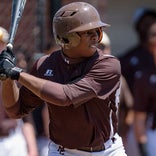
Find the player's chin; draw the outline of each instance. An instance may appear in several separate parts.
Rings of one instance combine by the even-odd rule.
[[[85,53],[85,57],[90,57],[96,52],[97,48],[95,47],[89,47],[89,48]]]

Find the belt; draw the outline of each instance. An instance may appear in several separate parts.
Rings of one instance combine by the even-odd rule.
[[[91,147],[82,147],[77,149],[80,150],[88,152],[99,152],[105,150],[105,146],[103,145],[99,146]]]
[[[102,145],[97,146],[93,147],[81,147],[77,149],[79,150],[89,152],[99,152],[104,150],[108,148],[113,144],[116,139],[117,138],[112,137],[114,138],[112,138],[108,140]]]

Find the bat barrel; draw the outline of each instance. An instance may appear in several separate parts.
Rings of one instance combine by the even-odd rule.
[[[12,7],[11,22],[10,29],[9,44],[10,42],[13,46],[13,43],[15,36],[18,26],[20,20],[25,6],[26,0],[13,0]]]

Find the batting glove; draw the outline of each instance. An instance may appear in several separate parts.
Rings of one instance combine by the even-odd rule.
[[[14,67],[16,63],[15,62],[15,57],[11,49],[12,48],[7,47],[7,49],[2,51],[0,54],[0,67],[6,68],[10,67]],[[10,63],[8,64],[9,63],[5,64],[7,62],[8,62]],[[4,61],[5,63],[3,63]]]
[[[22,71],[22,69],[17,67],[15,67],[5,70],[5,75],[6,73],[7,77],[12,79],[13,80],[18,80],[20,76],[20,74]]]
[[[3,51],[2,52],[0,55],[0,80],[4,80],[8,78],[15,79],[13,80],[18,80],[20,72],[23,71],[19,68],[15,67],[15,57],[12,51],[8,46],[7,49]]]

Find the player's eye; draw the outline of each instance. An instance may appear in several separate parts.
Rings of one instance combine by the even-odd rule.
[[[100,34],[98,32],[100,31],[98,29],[94,29],[92,30],[81,32],[77,33],[82,36],[83,35],[85,35],[89,37],[92,36]]]

